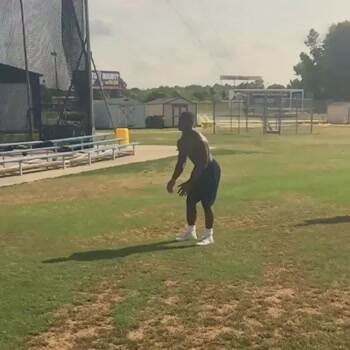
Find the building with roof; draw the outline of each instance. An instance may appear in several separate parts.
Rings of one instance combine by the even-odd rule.
[[[349,124],[350,122],[350,102],[344,102],[346,101],[342,102],[333,102],[328,105],[327,112],[327,119],[328,123],[333,124]]]
[[[98,129],[112,129],[116,127],[141,128],[145,128],[145,106],[142,102],[126,97],[121,97],[117,98],[108,99],[108,107],[111,113],[111,117],[110,117],[105,101],[101,100],[94,100],[94,107],[95,127]]]
[[[29,127],[30,127],[29,119],[26,82],[26,71],[22,69],[8,65],[0,63],[0,132],[9,133],[25,133],[30,131]],[[34,129],[39,129],[41,125],[41,103],[40,74],[35,72],[29,72],[32,97],[32,103],[34,122]]]
[[[182,97],[168,97],[166,98],[159,98],[149,102],[145,106],[145,118],[149,117],[158,116],[163,118],[164,123],[164,127],[171,128],[177,127],[179,118],[181,113],[189,111],[193,113],[197,120],[197,104]]]

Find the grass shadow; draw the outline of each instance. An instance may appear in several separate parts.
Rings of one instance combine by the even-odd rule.
[[[100,169],[82,173],[70,175],[71,176],[91,177],[101,175],[115,175],[117,176],[122,175],[143,173],[152,172],[158,172],[167,171],[169,166],[176,156],[168,156],[170,157],[160,159],[150,160],[127,164],[121,165],[116,165],[116,166],[104,169]]]
[[[308,220],[305,220],[305,222],[301,224],[296,225],[296,227],[302,227],[316,225],[332,225],[344,223],[350,223],[350,216],[338,216],[336,217],[324,218],[320,218]]]
[[[147,253],[164,251],[175,250],[181,250],[196,247],[193,245],[171,245],[169,244],[179,243],[175,241],[165,241],[163,242],[153,243],[145,245],[139,245],[126,247],[118,249],[92,250],[93,251],[78,252],[74,253],[68,257],[62,257],[50,259],[43,261],[44,264],[63,263],[61,262],[75,261],[79,262],[80,261],[89,262],[101,260],[108,260],[112,259],[123,258],[136,254],[143,254]]]
[[[247,155],[262,154],[266,154],[267,152],[256,151],[252,150],[237,150],[227,149],[223,149],[217,148],[219,149],[213,149],[212,152],[214,156],[220,156],[239,155]]]

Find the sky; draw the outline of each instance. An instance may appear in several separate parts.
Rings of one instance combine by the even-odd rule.
[[[153,87],[197,84],[204,85],[217,83],[221,74],[252,75],[261,75],[267,84],[277,83],[286,84],[295,77],[293,67],[298,61],[300,52],[305,50],[304,40],[312,27],[325,36],[330,25],[350,19],[350,0],[89,0],[90,12],[92,51],[99,70],[118,70],[129,87],[148,88]]]

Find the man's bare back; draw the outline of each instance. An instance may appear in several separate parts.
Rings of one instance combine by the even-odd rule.
[[[213,236],[213,230],[214,216],[212,208],[215,201],[220,179],[221,170],[217,162],[212,158],[209,147],[209,143],[205,136],[193,128],[194,119],[194,115],[188,112],[186,112],[181,115],[179,122],[179,130],[182,131],[182,136],[177,143],[179,153],[177,162],[171,179],[167,185],[168,192],[172,194],[177,179],[179,178],[183,171],[186,163],[187,158],[191,160],[194,166],[190,179],[178,186],[178,194],[181,196],[187,196],[186,207],[188,228],[186,235],[177,237],[177,240],[184,240],[197,239],[195,229],[196,215],[196,204],[201,201],[205,214],[206,230],[202,240],[198,245],[206,245],[214,243]]]
[[[191,160],[194,165],[207,166],[212,159],[209,148],[209,144],[207,138],[197,130],[193,129],[191,133],[184,133],[178,142],[178,150],[185,155]]]

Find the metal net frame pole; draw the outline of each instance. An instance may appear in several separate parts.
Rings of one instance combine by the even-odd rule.
[[[32,94],[30,82],[30,76],[28,67],[28,63],[27,46],[26,37],[25,20],[24,15],[23,0],[19,0],[20,6],[21,15],[22,27],[23,40],[24,58],[25,63],[26,81],[27,100],[28,108],[26,117],[29,123],[29,124],[30,137],[32,141],[34,139],[34,135],[33,124],[34,124],[33,119],[32,98]]]
[[[79,67],[81,59],[85,53],[86,57],[86,61],[88,77],[89,100],[90,120],[91,134],[93,135],[95,132],[95,127],[93,109],[93,96],[92,83],[91,60],[92,56],[91,51],[90,35],[89,24],[89,17],[88,0],[83,0],[85,16],[85,41],[83,36],[74,6],[73,7],[73,16],[75,23],[78,35],[82,46],[82,51],[78,61],[77,67]],[[63,107],[64,109],[73,86],[73,81],[71,81],[71,84],[67,93]]]
[[[93,106],[93,99],[92,78],[91,64],[92,58],[91,46],[90,37],[89,12],[89,4],[88,0],[84,0],[85,12],[85,22],[86,46],[88,54],[87,57],[87,71],[88,77],[89,99],[90,121],[91,133],[94,134],[95,132],[95,124]],[[75,17],[76,19],[76,13],[74,13]]]
[[[57,60],[57,52],[52,50],[51,55],[54,59],[55,78],[55,83],[56,89],[58,92],[59,88],[58,79]]]

